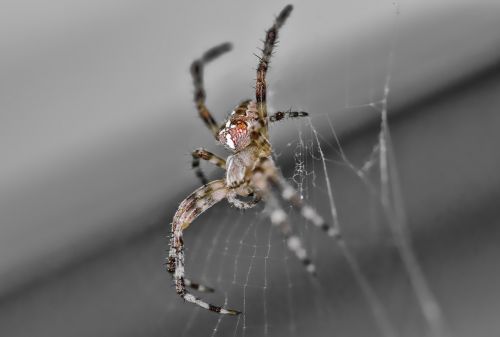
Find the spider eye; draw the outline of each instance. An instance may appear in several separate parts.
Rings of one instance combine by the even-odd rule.
[[[245,122],[241,121],[237,121],[236,123],[236,127],[238,130],[243,131],[247,129],[247,124]]]

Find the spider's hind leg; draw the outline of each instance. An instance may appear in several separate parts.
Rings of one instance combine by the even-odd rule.
[[[325,222],[323,218],[312,206],[308,205],[304,202],[299,194],[286,180],[281,174],[277,174],[273,176],[270,176],[270,181],[278,187],[281,192],[281,197],[285,200],[291,203],[294,207],[298,209],[303,217],[317,227],[326,232],[328,236],[333,237],[339,237],[340,234],[336,228],[332,226]]]
[[[277,198],[271,193],[265,197],[266,203],[269,208],[269,216],[273,225],[278,226],[285,237],[288,249],[292,251],[295,255],[302,263],[306,269],[311,275],[316,276],[316,268],[308,256],[307,252],[303,245],[302,241],[297,235],[293,233],[292,229],[288,221],[288,216],[279,204]]]
[[[292,229],[288,221],[288,216],[281,206],[279,201],[272,190],[271,185],[273,177],[279,174],[273,162],[270,158],[261,158],[261,159],[254,171],[252,178],[252,185],[256,187],[263,194],[263,198],[266,204],[267,210],[272,224],[279,227],[286,240],[287,246],[296,256],[302,263],[310,274],[314,276],[316,275],[316,268],[308,256],[307,252],[303,246],[301,239],[297,235],[293,233]]]

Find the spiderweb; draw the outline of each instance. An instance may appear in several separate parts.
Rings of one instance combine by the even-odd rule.
[[[201,295],[206,301],[243,311],[241,315],[234,317],[216,315],[178,301],[173,293],[167,315],[184,319],[169,323],[169,328],[180,336],[324,336],[338,335],[365,336],[448,336],[448,331],[440,307],[431,290],[412,247],[398,175],[396,158],[388,118],[391,96],[393,64],[398,55],[396,47],[400,4],[395,2],[388,9],[392,22],[388,35],[370,41],[371,56],[378,55],[365,69],[370,72],[368,89],[360,93],[353,89],[360,79],[353,76],[352,68],[364,60],[346,43],[342,65],[345,76],[342,106],[330,101],[317,103],[333,88],[319,88],[319,92],[307,91],[294,106],[310,112],[310,118],[286,121],[272,127],[270,135],[280,139],[279,143],[273,142],[277,164],[306,202],[314,206],[342,235],[338,240],[330,238],[302,218],[287,204],[283,203],[295,231],[303,241],[318,270],[318,278],[311,277],[286,247],[284,239],[268,220],[263,205],[244,212],[232,209],[224,202],[206,212],[197,222],[203,221],[203,226],[194,225],[185,233],[187,275],[192,279],[217,289],[215,293]],[[273,85],[275,96],[284,102],[295,102],[292,96],[287,97],[287,84],[300,81],[286,76]],[[366,125],[360,134],[338,133],[337,126],[361,121]],[[313,73],[305,78],[307,83],[316,78]],[[294,62],[307,68],[299,56]]]

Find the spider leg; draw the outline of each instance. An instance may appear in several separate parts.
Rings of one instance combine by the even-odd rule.
[[[339,235],[338,231],[327,223],[324,220],[312,206],[305,204],[299,194],[286,180],[277,169],[273,162],[270,158],[261,158],[254,171],[257,172],[261,172],[264,176],[266,181],[280,190],[282,198],[290,203],[299,210],[301,215],[312,224],[326,232],[330,237],[338,237]],[[257,188],[264,188],[261,182],[259,187]],[[259,182],[254,182],[255,184]]]
[[[276,19],[272,27],[266,31],[266,37],[257,70],[256,87],[256,97],[257,109],[259,114],[259,118],[262,130],[260,130],[266,138],[268,138],[267,131],[267,120],[266,91],[266,75],[274,47],[277,41],[278,33],[279,30],[290,14],[293,8],[293,5],[287,5],[280,13]]]
[[[250,195],[248,195],[253,197],[254,198],[250,201],[244,201],[237,199],[237,195],[234,193],[229,193],[227,197],[228,202],[237,208],[245,210],[248,209],[255,207],[261,199],[261,197],[256,194]]]
[[[266,196],[266,204],[269,208],[269,216],[272,224],[279,227],[286,240],[288,249],[293,252],[306,269],[307,272],[314,276],[316,275],[316,268],[308,256],[307,252],[303,245],[302,241],[299,236],[293,233],[292,229],[288,221],[288,217],[286,213],[280,205],[277,199],[270,191]]]
[[[185,286],[201,292],[215,292],[215,289],[212,288],[192,281],[189,279],[185,278],[184,280]],[[167,270],[172,276],[172,278],[175,271],[175,262],[176,264],[175,256],[169,256],[167,259]],[[170,253],[169,251],[169,255],[171,255]]]
[[[299,210],[301,215],[308,221],[325,232],[331,237],[338,237],[339,233],[335,227],[331,226],[324,221],[323,217],[311,206],[305,203],[298,192],[292,187],[280,173],[275,174],[277,175],[270,176],[270,180],[278,187],[281,192],[281,197],[285,200],[289,202],[296,208]]]
[[[184,278],[184,280],[185,286],[201,292],[213,292],[216,290],[212,288],[211,287],[205,286],[201,284],[193,282],[190,280],[186,278]]]
[[[177,211],[174,216],[172,224],[168,265],[168,269],[173,275],[177,294],[182,298],[187,301],[208,310],[222,314],[237,315],[238,311],[217,306],[208,303],[188,292],[186,288],[187,284],[184,275],[184,254],[183,231],[202,213],[226,197],[228,193],[224,180],[215,180],[199,188],[182,201]]]
[[[303,111],[293,111],[290,110],[286,111],[279,111],[268,117],[270,122],[275,122],[281,120],[285,118],[291,118],[304,117],[308,116],[308,113]]]
[[[226,167],[226,161],[218,156],[202,148],[200,148],[193,151],[192,154],[193,159],[192,162],[192,167],[195,171],[196,176],[200,179],[203,185],[206,185],[208,182],[208,180],[200,167],[200,159],[207,161],[223,169],[227,168]]]
[[[271,191],[271,184],[269,180],[269,175],[272,170],[276,170],[273,161],[269,158],[262,158],[257,164],[257,165],[253,172],[247,174],[247,178],[260,194],[261,192],[268,208],[269,216],[272,224],[278,226],[285,237],[287,242],[287,246],[297,257],[304,265],[307,271],[312,275],[316,275],[316,268],[309,258],[300,238],[295,234],[293,232],[291,227],[288,222],[286,213],[280,205],[278,200]]]
[[[203,81],[203,66],[222,54],[228,51],[232,48],[230,43],[224,43],[207,50],[201,58],[194,61],[191,66],[191,72],[193,79],[194,89],[194,100],[200,116],[206,125],[211,131],[216,139],[217,139],[219,128],[216,121],[208,109],[205,104],[206,96]]]

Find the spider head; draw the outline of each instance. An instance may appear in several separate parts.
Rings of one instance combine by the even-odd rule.
[[[235,152],[239,151],[248,146],[251,142],[250,134],[252,129],[258,128],[258,114],[255,101],[244,101],[236,107],[232,112],[224,125],[219,132],[218,139],[225,147]]]

